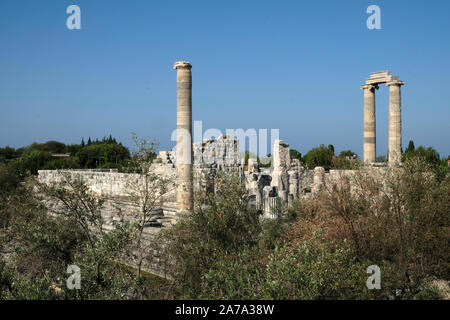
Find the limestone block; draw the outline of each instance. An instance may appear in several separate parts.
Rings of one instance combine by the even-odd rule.
[[[316,167],[314,170],[314,182],[312,190],[313,193],[316,193],[322,191],[324,187],[325,179],[325,171],[323,167]]]

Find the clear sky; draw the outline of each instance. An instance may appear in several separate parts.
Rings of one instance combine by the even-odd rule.
[[[406,83],[402,88],[403,146],[412,138],[416,145],[434,146],[443,157],[450,153],[450,1],[350,1],[234,1],[42,0],[0,0],[0,146],[24,146],[36,141],[58,140],[67,143],[78,143],[84,138],[112,135],[131,147],[131,132],[157,140],[162,150],[172,148],[170,136],[176,125],[176,71],[171,69],[176,60],[189,60],[193,66],[193,120],[203,120],[203,129],[250,128],[279,128],[281,139],[303,153],[320,144],[333,144],[337,152],[348,148],[362,155],[363,137],[363,94],[360,87],[371,72],[389,70]],[[388,88],[382,85],[377,92],[377,155],[386,154],[388,139]],[[81,9],[81,30],[68,30],[66,26],[66,7],[76,3]],[[368,30],[366,8],[373,3],[381,8],[381,30]]]

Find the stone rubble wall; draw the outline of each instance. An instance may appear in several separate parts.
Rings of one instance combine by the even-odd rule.
[[[61,181],[64,173],[69,173],[72,177],[79,176],[85,181],[91,191],[100,196],[109,196],[124,197],[128,196],[128,192],[126,188],[127,181],[134,180],[137,182],[139,178],[138,175],[114,172],[98,172],[74,170],[39,170],[39,182],[48,184]]]
[[[140,188],[144,188],[144,181],[139,174],[100,171],[88,170],[38,170],[38,176],[39,182],[46,184],[55,183],[62,181],[64,175],[69,174],[72,178],[81,177],[91,191],[96,195],[109,199],[131,201],[132,194]],[[159,209],[170,215],[175,213],[175,190],[172,188],[162,199]],[[158,163],[152,165],[154,174],[175,181],[176,172],[174,167]]]
[[[351,175],[353,170],[331,170],[327,172],[319,166],[313,170],[308,170],[301,165],[298,159],[291,159],[289,145],[280,140],[276,140],[273,147],[272,168],[259,168],[256,159],[249,159],[247,170],[244,170],[244,162],[239,152],[239,142],[236,138],[228,136],[221,136],[217,139],[212,139],[193,144],[194,158],[193,172],[194,180],[194,190],[204,188],[214,191],[213,183],[214,177],[219,171],[238,175],[245,184],[249,192],[252,204],[262,211],[265,217],[272,217],[279,204],[290,204],[297,199],[311,196],[323,190],[326,182],[337,181],[345,175]],[[129,184],[139,185],[141,182],[138,174],[132,174],[101,170],[39,170],[39,180],[44,183],[60,181],[62,172],[68,172],[72,175],[81,176],[91,190],[100,196],[118,199],[126,199],[130,195]],[[155,173],[165,178],[169,178],[176,183],[175,151],[161,151],[152,167]],[[161,203],[161,209],[164,215],[175,216],[176,210],[176,197],[175,189],[166,195]]]
[[[288,205],[297,199],[309,196],[313,188],[314,182],[314,171],[306,169],[301,165],[298,159],[293,159],[290,154],[289,145],[280,140],[275,140],[272,155],[272,167],[268,170],[260,169],[255,161],[249,162],[248,172],[246,172],[247,184],[251,185],[250,191],[255,193],[257,206],[263,211],[265,217],[274,217],[280,204]]]

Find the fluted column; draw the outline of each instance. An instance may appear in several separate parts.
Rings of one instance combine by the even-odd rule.
[[[387,82],[386,85],[389,86],[389,133],[388,156],[388,161],[390,165],[397,164],[401,162],[402,152],[402,134],[401,111],[401,87],[404,83],[402,81],[394,80],[396,81]]]
[[[177,70],[177,138],[176,157],[177,179],[177,213],[183,213],[188,212],[193,209],[193,197],[192,150],[192,85],[191,64],[184,61],[179,61],[175,63],[173,68]]]
[[[363,156],[364,162],[369,163],[374,163],[376,159],[376,125],[375,102],[375,91],[379,86],[375,85],[366,84],[360,87],[364,92],[364,131]]]

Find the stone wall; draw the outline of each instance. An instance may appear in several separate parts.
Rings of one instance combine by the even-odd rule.
[[[127,182],[134,179],[138,181],[138,175],[114,172],[101,172],[86,170],[87,171],[77,170],[39,170],[39,181],[42,183],[48,183],[61,181],[63,173],[69,173],[72,177],[79,176],[84,180],[92,192],[100,196],[108,196],[125,197],[129,195],[126,186]]]
[[[41,183],[49,184],[61,181],[64,175],[68,173],[72,178],[81,177],[91,191],[95,194],[110,200],[131,201],[132,193],[144,186],[144,182],[139,174],[121,173],[112,171],[82,170],[38,170],[38,178]],[[172,188],[162,199],[159,207],[165,214],[174,215],[176,209],[175,198],[175,190]],[[174,166],[161,163],[156,163],[152,165],[153,173],[159,176],[170,179],[174,181],[176,173]]]
[[[239,142],[236,138],[228,136],[220,136],[217,140],[213,139],[193,144],[194,154],[193,174],[194,180],[194,190],[201,188],[214,189],[211,184],[217,172],[221,171],[238,175],[246,185],[254,205],[263,212],[266,217],[272,217],[278,203],[290,204],[296,199],[310,196],[322,190],[326,179],[339,179],[339,175],[346,174],[344,170],[332,170],[327,174],[323,168],[318,167],[314,170],[305,169],[300,163],[298,159],[291,159],[289,145],[280,140],[275,141],[273,149],[272,168],[259,168],[256,159],[249,159],[247,170],[244,170],[244,162],[239,153]],[[63,172],[73,175],[81,176],[91,190],[100,196],[116,199],[126,199],[130,194],[130,185],[135,186],[142,184],[139,175],[99,170],[40,170],[39,175],[39,180],[44,183],[59,181]],[[161,151],[152,167],[155,174],[176,181],[175,151]],[[175,215],[176,209],[176,195],[174,189],[163,198],[160,208],[165,215]]]

